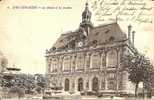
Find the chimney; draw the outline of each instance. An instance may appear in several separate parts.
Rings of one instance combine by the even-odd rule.
[[[135,31],[132,31],[132,43],[134,47],[134,41],[135,35]]]
[[[131,38],[131,32],[132,26],[130,24],[128,27],[128,40],[130,44]]]

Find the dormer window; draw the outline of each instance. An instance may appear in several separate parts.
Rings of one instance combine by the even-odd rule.
[[[108,29],[104,32],[107,34],[110,30]]]
[[[60,40],[60,42],[63,42],[63,40]]]
[[[95,40],[91,43],[96,44],[97,44],[97,40]]]
[[[99,35],[99,32],[97,32],[96,31],[95,36]]]
[[[56,47],[52,47],[52,50],[56,50]]]
[[[109,38],[109,41],[114,41],[115,38],[112,36]]]

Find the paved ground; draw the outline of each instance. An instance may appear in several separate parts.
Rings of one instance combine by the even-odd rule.
[[[129,98],[119,97],[121,98],[117,97],[112,98],[108,97],[104,98],[106,97],[99,98],[95,97],[82,97],[82,100],[154,100],[154,97],[153,99],[141,98]]]
[[[75,100],[154,100],[154,98],[150,99],[140,98],[134,99],[136,98],[123,98],[125,97],[121,98],[116,97],[112,98],[108,97],[104,98],[106,97],[99,98],[95,97],[92,97],[88,96],[90,97],[87,96],[85,97],[80,98],[82,99],[76,98],[78,99],[72,99]],[[19,98],[5,99],[0,99],[3,100],[43,100],[43,99],[35,97],[31,98]],[[70,99],[64,99],[67,100],[72,100]],[[54,100],[56,100],[55,98]],[[51,99],[50,98],[50,100],[51,100]]]

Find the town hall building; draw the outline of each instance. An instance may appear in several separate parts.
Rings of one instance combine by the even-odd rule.
[[[49,85],[52,86],[62,87],[63,91],[73,92],[71,91],[90,92],[98,92],[106,94],[126,93],[127,94],[134,93],[134,88],[133,84],[129,81],[128,76],[127,67],[123,64],[122,60],[125,55],[132,54],[136,53],[137,51],[134,46],[134,37],[135,33],[132,29],[131,25],[128,26],[128,30],[127,34],[123,32],[117,22],[115,22],[98,26],[94,26],[91,21],[92,14],[88,7],[88,3],[86,3],[85,8],[82,14],[82,20],[78,29],[74,31],[66,33],[61,35],[50,49],[46,51],[46,60],[47,68],[46,66],[47,73],[46,73],[49,79]]]

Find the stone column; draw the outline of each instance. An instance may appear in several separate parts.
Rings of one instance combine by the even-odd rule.
[[[75,70],[77,70],[77,54],[76,54],[74,59],[75,65]]]
[[[99,52],[99,60],[98,58],[99,62],[99,70],[101,70],[102,64],[102,52]]]
[[[75,84],[74,88],[75,92],[78,91],[78,82],[77,78],[74,78],[74,82]]]
[[[119,47],[116,51],[117,51],[117,64],[118,70],[120,67],[120,57],[121,53],[120,55],[121,51]]]
[[[64,70],[64,65],[63,64],[64,60],[64,56],[62,56],[61,61],[61,72],[65,71]]]
[[[102,90],[102,77],[99,77],[99,90]],[[101,74],[101,76],[102,76],[102,75]]]
[[[72,63],[71,67],[73,73],[75,70],[76,65],[75,64],[75,55],[72,55],[72,58],[71,65]]]
[[[70,73],[74,72],[72,70],[72,62],[73,58],[71,54],[70,57],[70,65],[69,63],[70,67]]]
[[[72,82],[72,91],[75,92],[75,79],[73,77]]]
[[[106,56],[105,55],[105,51],[101,52],[101,68],[99,69],[103,70],[105,66],[105,62]]]
[[[87,77],[83,77],[83,90],[86,91],[86,89]]]
[[[69,66],[68,70],[71,74],[71,55],[69,55]]]
[[[118,79],[119,73],[119,48],[116,49],[117,57],[117,61],[116,74],[116,91],[118,94],[118,87],[119,81],[118,83],[119,79],[118,81],[119,77]]]
[[[50,59],[50,64],[49,69],[50,73],[52,73],[53,67],[52,63],[52,59]]]
[[[60,59],[60,73],[62,73],[63,69],[63,58],[65,57],[61,56]]]
[[[57,60],[58,64],[57,62],[57,67],[56,70],[57,68],[57,73],[60,73],[60,56],[57,56]]]
[[[91,61],[92,57],[91,59],[92,55],[90,52],[89,57],[89,69],[92,68]]]
[[[84,53],[84,65],[83,63],[84,67],[84,72],[86,72],[86,53]]]
[[[89,91],[92,91],[92,78],[90,76],[89,81]]]
[[[88,75],[86,80],[85,87],[87,88],[85,88],[87,92],[89,89],[89,77]]]
[[[74,92],[74,78],[75,77],[71,76],[70,81],[70,92]]]
[[[63,77],[62,80],[62,88],[63,86],[62,90],[65,91],[65,81]]]
[[[108,90],[108,85],[107,82],[108,84],[107,80],[108,82],[107,77],[107,68],[106,61],[107,57],[106,59],[107,55],[107,50],[104,50],[104,69],[105,71],[104,76],[105,86],[105,90]]]
[[[105,90],[108,90],[108,83],[107,80],[108,82],[107,77],[107,73],[105,72],[104,80],[105,82]]]
[[[50,69],[49,71],[50,67],[50,61],[49,57],[46,57],[46,74],[49,74],[50,73]]]

